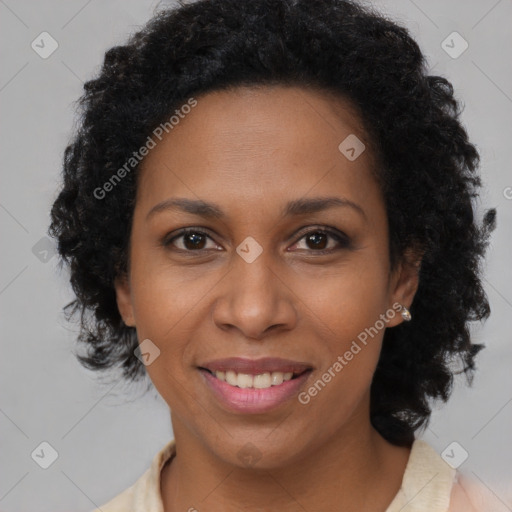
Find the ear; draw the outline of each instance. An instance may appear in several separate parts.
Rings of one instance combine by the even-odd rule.
[[[410,308],[419,285],[419,275],[423,253],[414,248],[408,248],[405,252],[400,263],[392,274],[390,280],[390,307],[398,313],[400,312],[396,304]],[[388,323],[388,327],[392,327],[401,323],[403,320],[400,314],[396,314]]]
[[[117,304],[120,314],[125,324],[131,327],[135,327],[135,321],[131,296],[131,291],[128,277],[124,275],[116,277],[114,284],[115,286]]]

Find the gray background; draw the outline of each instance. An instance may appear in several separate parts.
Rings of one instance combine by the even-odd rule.
[[[0,90],[2,159],[1,164],[0,224],[2,244],[2,264],[0,268],[0,291],[2,356],[0,378],[0,511],[88,511],[122,491],[143,473],[156,453],[173,436],[167,406],[154,391],[143,396],[143,388],[105,385],[79,365],[72,353],[77,326],[67,324],[60,310],[72,297],[65,273],[59,272],[53,246],[45,247],[49,208],[56,195],[63,151],[74,125],[74,102],[82,93],[82,83],[98,71],[105,51],[149,20],[158,2],[146,0],[70,1],[0,0],[1,53]],[[385,0],[372,3],[409,28],[430,60],[431,72],[449,77],[466,106],[462,118],[482,157],[481,172],[486,183],[481,206],[498,208],[498,229],[493,235],[485,270],[485,282],[493,314],[484,326],[475,325],[474,338],[488,345],[478,358],[479,370],[470,389],[459,380],[449,403],[436,408],[429,428],[420,435],[440,452],[456,440],[470,455],[459,469],[474,475],[488,487],[499,510],[512,510],[511,426],[512,410],[511,362],[512,274],[510,268],[512,212],[511,136],[512,108],[512,72],[510,56],[512,45],[512,0],[492,0]],[[43,440],[48,442],[58,451],[57,461],[44,471],[30,456]],[[48,59],[42,59],[30,46],[42,31],[48,31],[60,46]],[[467,50],[457,58],[450,57],[440,45],[455,30],[470,44]]]

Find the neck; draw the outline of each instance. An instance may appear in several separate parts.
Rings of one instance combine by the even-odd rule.
[[[208,510],[212,512],[227,512],[243,510],[281,510],[287,512],[302,510],[330,510],[384,512],[400,488],[411,447],[405,448],[397,447],[385,441],[367,420],[363,428],[359,422],[354,422],[354,428],[348,427],[330,436],[328,441],[314,446],[291,464],[272,469],[257,469],[257,466],[247,468],[229,464],[216,456],[178,420],[173,420],[173,428],[178,450],[171,463],[162,470],[161,488],[165,512],[188,510]]]

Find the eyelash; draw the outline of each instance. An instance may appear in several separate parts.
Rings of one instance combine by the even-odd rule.
[[[339,247],[335,248],[319,250],[310,249],[309,251],[317,255],[327,255],[341,249],[350,247],[350,241],[348,237],[342,233],[328,229],[318,227],[320,228],[314,228],[302,234],[293,245],[309,235],[320,233],[331,237],[339,243]],[[162,244],[165,248],[169,248],[175,240],[190,234],[197,234],[212,239],[210,235],[204,231],[198,228],[185,228],[181,230],[171,238],[164,238]],[[176,251],[188,253],[196,253],[200,254],[211,249],[204,249],[192,250],[173,248]]]

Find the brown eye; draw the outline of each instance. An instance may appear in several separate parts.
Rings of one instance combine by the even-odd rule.
[[[340,232],[317,228],[304,234],[295,245],[295,249],[303,249],[307,251],[313,252],[319,255],[333,252],[342,248],[346,248],[350,246],[350,241],[348,237]],[[163,246],[167,248],[171,247],[179,251],[186,252],[198,252],[210,250],[221,250],[207,233],[198,229],[184,229],[170,238],[164,239]],[[305,243],[305,248],[297,247],[303,239]],[[208,247],[208,241],[213,242],[213,247]]]
[[[342,233],[319,228],[310,231],[303,235],[295,245],[299,249],[303,249],[298,246],[303,239],[305,243],[305,249],[320,254],[325,254],[330,253],[342,248],[346,248],[350,246],[350,241],[348,237]],[[329,245],[330,241],[334,241]]]
[[[189,229],[187,230],[183,230],[176,235],[169,239],[164,240],[163,243],[164,247],[173,246],[179,250],[190,252],[208,250],[206,246],[211,237],[205,232],[195,229]]]
[[[204,235],[197,233],[188,233],[190,234],[183,235],[183,239],[184,245],[187,249],[192,250],[199,249],[203,249],[206,242]]]
[[[329,236],[324,233],[315,232],[317,233],[308,234],[305,238],[307,244],[311,244],[309,248],[318,249],[325,249],[328,244],[328,240]]]

